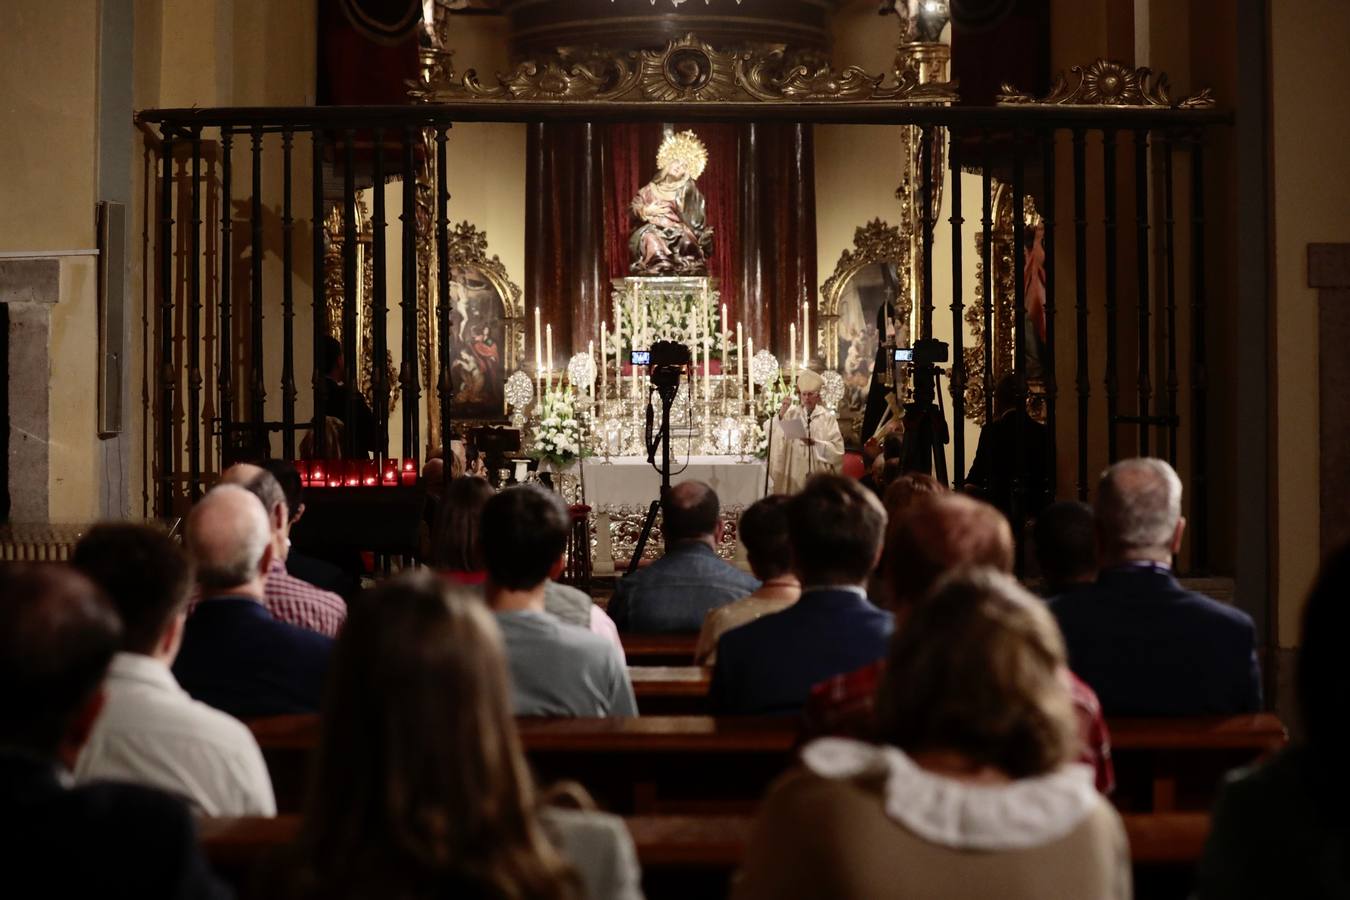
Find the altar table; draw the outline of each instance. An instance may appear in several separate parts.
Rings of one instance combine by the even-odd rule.
[[[659,498],[660,474],[642,457],[612,457],[608,463],[598,456],[583,460],[580,472],[582,499],[592,510],[594,572],[601,575],[613,573],[615,561],[631,558],[644,519],[651,502]],[[766,469],[764,461],[752,458],[747,462],[739,462],[737,456],[679,456],[671,459],[672,485],[693,480],[705,482],[717,492],[721,507],[725,535],[718,553],[729,560],[737,556],[736,523],[745,508],[764,496]],[[663,539],[658,520],[643,557],[652,558],[661,555]]]
[[[607,463],[600,456],[584,459],[582,474],[584,501],[594,508],[605,506],[640,506],[644,509],[659,496],[660,474],[644,457],[614,457]],[[723,507],[746,507],[764,496],[766,470],[764,461],[752,458],[749,462],[741,463],[736,456],[691,456],[685,469],[685,457],[671,458],[672,485],[686,481],[704,481],[715,490]]]

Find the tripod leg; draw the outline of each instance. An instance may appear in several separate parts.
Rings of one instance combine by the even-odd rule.
[[[641,559],[652,530],[656,517],[661,505],[661,500],[652,500],[643,525],[626,574],[631,574],[637,571]]]

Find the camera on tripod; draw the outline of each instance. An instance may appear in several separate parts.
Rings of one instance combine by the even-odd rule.
[[[916,341],[912,347],[897,347],[894,351],[894,361],[923,365],[932,365],[949,362],[949,347],[947,343],[934,338],[926,338]]]
[[[691,351],[686,345],[672,341],[657,341],[650,346],[648,353],[649,378],[658,389],[672,389],[678,387],[680,375],[692,361]]]

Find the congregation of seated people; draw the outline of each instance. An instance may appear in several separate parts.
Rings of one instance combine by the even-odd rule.
[[[1130,842],[1111,800],[1115,779],[1107,717],[1199,717],[1254,712],[1264,708],[1253,620],[1232,607],[1184,587],[1171,569],[1185,530],[1180,479],[1165,461],[1131,458],[1102,473],[1093,503],[1055,502],[1042,508],[1027,533],[1041,598],[1013,577],[1020,543],[1006,512],[919,473],[889,473],[882,484],[822,473],[793,496],[769,495],[744,510],[736,523],[744,564],[723,553],[725,515],[715,489],[696,480],[677,483],[662,502],[663,554],[618,577],[609,601],[563,583],[572,518],[557,493],[530,484],[494,490],[484,478],[458,474],[439,487],[424,564],[348,591],[340,568],[291,552],[289,530],[304,510],[298,482],[287,464],[235,465],[189,511],[181,543],[152,525],[100,524],[83,536],[69,564],[16,564],[0,569],[0,762],[10,879],[56,896],[216,897],[231,893],[205,861],[193,817],[275,816],[278,801],[250,720],[289,714],[317,715],[318,739],[298,831],[241,890],[260,897],[474,897],[641,898],[643,873],[625,820],[597,810],[583,787],[538,782],[522,746],[523,719],[637,717],[640,708],[622,639],[632,635],[686,635],[692,664],[708,667],[707,712],[799,725],[798,761],[762,797],[730,895],[740,898],[1132,897]],[[1197,882],[1200,897],[1306,896],[1347,896],[1337,700],[1347,696],[1345,667],[1333,662],[1350,567],[1350,548],[1328,559],[1307,607],[1298,696],[1309,738],[1224,788]]]

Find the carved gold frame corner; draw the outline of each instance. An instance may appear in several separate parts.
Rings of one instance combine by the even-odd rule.
[[[1011,186],[991,178],[993,222],[991,252],[993,297],[992,312],[993,337],[986,335],[984,324],[984,250],[986,235],[982,228],[975,233],[976,269],[974,303],[966,307],[964,318],[971,331],[970,345],[963,348],[965,417],[980,426],[986,425],[986,401],[999,379],[1014,371],[1016,358],[1016,266],[1015,225],[1013,217],[1013,194]],[[1038,421],[1045,421],[1045,385],[1042,378],[1028,379],[1028,410]],[[1041,224],[1042,218],[1031,196],[1023,196],[1023,224],[1027,233]],[[992,347],[993,377],[986,379],[985,362],[986,343],[991,341]]]
[[[1208,109],[1215,105],[1213,90],[1206,88],[1173,105],[1169,95],[1170,84],[1166,73],[1154,74],[1149,67],[1134,68],[1115,61],[1099,58],[1087,66],[1074,66],[1069,69],[1072,86],[1063,73],[1059,74],[1045,97],[1037,98],[1008,83],[1002,83],[997,100],[998,105],[1061,106],[1097,106],[1121,109],[1130,108],[1147,108]]]

